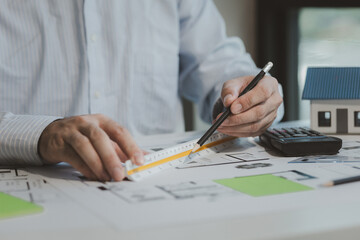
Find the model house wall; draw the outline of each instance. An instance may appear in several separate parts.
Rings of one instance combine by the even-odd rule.
[[[311,128],[320,132],[326,133],[351,134],[360,134],[360,67],[312,67],[307,69],[307,74],[302,99],[310,100],[311,118]]]
[[[359,134],[360,132],[360,99],[350,100],[343,100],[335,99],[333,100],[311,100],[311,128],[317,131],[325,133],[331,133],[348,134],[346,133]],[[318,119],[324,116],[326,121],[329,117],[330,126],[320,126],[322,119]],[[322,124],[327,125],[327,122],[323,120]],[[328,112],[330,112],[330,117],[328,113]]]

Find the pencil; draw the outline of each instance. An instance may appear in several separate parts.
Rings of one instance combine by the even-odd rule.
[[[219,118],[206,132],[199,140],[195,145],[189,155],[199,149],[208,139],[217,129],[221,124],[231,113],[230,107],[229,106],[226,110]],[[265,66],[254,78],[244,90],[240,93],[238,97],[242,96],[243,95],[253,89],[257,84],[265,75],[268,71],[272,68],[273,64],[272,62],[268,62]]]
[[[342,184],[349,183],[353,182],[360,181],[360,174],[359,176],[355,176],[339,179],[328,182],[324,184],[323,185],[323,186],[328,187]]]

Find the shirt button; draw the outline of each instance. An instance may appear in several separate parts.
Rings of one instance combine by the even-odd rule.
[[[94,94],[95,98],[98,99],[100,98],[100,94],[97,90]]]
[[[97,38],[96,34],[92,34],[91,37],[90,37],[92,42],[96,42]]]

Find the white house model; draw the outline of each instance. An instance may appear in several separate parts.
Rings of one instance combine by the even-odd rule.
[[[317,68],[308,68],[306,77],[306,81],[302,97],[302,99],[310,99],[311,117],[311,128],[322,133],[353,134],[360,134],[360,67],[321,67]]]

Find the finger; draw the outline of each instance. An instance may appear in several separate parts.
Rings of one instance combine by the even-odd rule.
[[[255,106],[264,102],[268,99],[276,92],[278,92],[278,84],[275,78],[269,77],[265,77],[251,90],[245,94],[236,99],[231,105],[231,112],[234,114],[238,114],[247,110]]]
[[[271,126],[276,117],[276,111],[273,111],[268,115],[264,118],[258,121],[244,124],[243,125],[229,126],[218,128],[218,131],[228,135],[236,136],[241,137],[257,136],[264,132],[267,128]]]
[[[96,180],[98,179],[96,175],[94,173],[87,165],[70,145],[67,147],[66,154],[66,161],[63,161],[68,163],[82,174],[89,180]]]
[[[122,162],[124,162],[129,159],[123,151],[119,148],[118,144],[113,141],[112,142],[113,146],[115,150]],[[144,156],[150,153],[151,152],[145,151],[147,150],[142,150],[142,153]]]
[[[95,181],[100,180],[97,177],[91,170],[83,161],[79,160],[80,161],[72,161],[68,163],[75,168],[77,170],[88,180]]]
[[[243,137],[253,137],[261,135],[262,133],[266,131],[266,129],[272,125],[272,122],[270,122],[268,123],[262,127],[257,131],[253,132],[254,131],[247,132],[249,131],[242,131],[238,129],[237,130],[236,127],[228,127],[231,128],[235,128],[235,129],[220,129],[219,132],[223,133],[230,136]]]
[[[118,157],[120,158],[121,162],[125,162],[128,158],[125,153],[121,150],[117,143],[116,143],[113,141],[111,141],[116,153],[117,153]]]
[[[124,152],[119,148],[118,144],[112,141],[113,146],[121,161],[124,162],[127,160],[128,160],[128,159]],[[144,150],[142,150],[142,153],[145,157],[145,155],[149,154],[149,152]]]
[[[222,89],[221,96],[224,106],[227,107],[237,99],[240,93],[248,84],[252,79],[251,75],[239,78],[230,80],[225,82]]]
[[[276,92],[273,96],[268,99],[263,103],[259,104],[248,110],[244,112],[242,112],[238,114],[233,114],[228,117],[222,124],[221,126],[232,126],[241,125],[243,124],[255,122],[266,117],[266,116],[275,111],[276,112],[282,101],[282,100],[281,96],[277,93]]]
[[[75,132],[70,135],[66,136],[65,137],[64,139],[66,143],[67,143],[73,148],[83,161],[93,172],[96,175],[97,179],[102,180],[108,181],[111,179],[110,178],[103,165],[99,156],[88,138],[79,132]]]
[[[235,130],[229,130],[229,132],[227,133],[224,132],[225,134],[233,136],[242,137],[253,137],[258,136],[265,132],[267,128],[269,128],[272,124],[273,120],[262,127],[257,131],[253,132],[244,132],[244,133],[233,131]]]
[[[109,120],[106,124],[102,125],[102,127],[112,140],[118,144],[120,148],[128,158],[129,159],[135,164],[140,165],[144,164],[144,157],[143,150],[140,149],[131,135],[127,130],[111,120]]]
[[[89,124],[79,129],[90,141],[102,162],[104,166],[107,171],[115,181],[121,181],[125,176],[125,172],[122,165],[120,160],[112,145],[111,141],[107,134],[99,127],[95,124]]]
[[[264,118],[270,113],[269,110],[265,104],[260,104],[245,112],[238,114],[231,115],[222,123],[220,127],[232,126],[236,126],[253,123],[258,121]],[[274,111],[273,108],[272,111]]]

